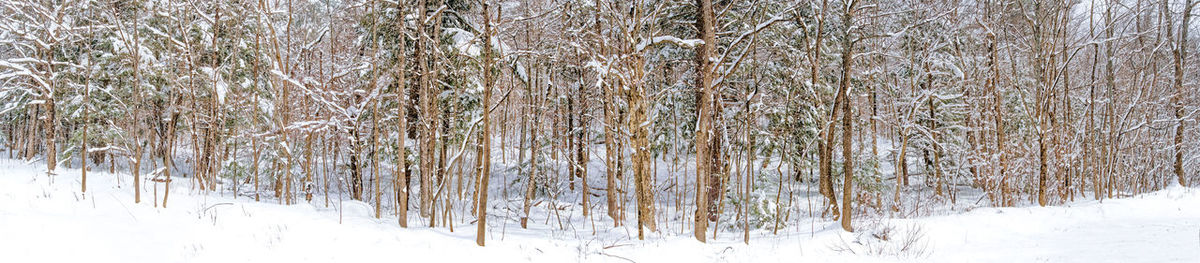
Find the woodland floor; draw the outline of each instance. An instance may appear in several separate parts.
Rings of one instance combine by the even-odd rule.
[[[835,222],[820,219],[783,229],[777,236],[768,231],[753,231],[750,245],[743,244],[741,232],[722,232],[707,244],[695,242],[690,233],[679,234],[679,225],[664,224],[673,230],[652,233],[643,241],[636,240],[635,228],[573,223],[564,228],[540,220],[551,215],[539,215],[527,230],[505,220],[492,220],[486,248],[474,244],[475,227],[472,223],[457,224],[453,232],[443,227],[430,229],[414,218],[410,229],[399,228],[393,216],[375,220],[370,204],[345,201],[341,209],[325,208],[321,202],[287,205],[190,190],[185,183],[172,187],[169,208],[155,208],[152,186],[145,186],[140,205],[133,202],[132,177],[91,171],[86,195],[81,194],[78,169],[60,169],[54,177],[45,176],[43,164],[0,158],[0,262],[433,262],[790,262],[1200,262],[1200,190],[1176,186],[1148,194],[1100,202],[1089,199],[1052,207],[976,208],[969,211],[907,219],[862,219],[855,234],[842,231]]]

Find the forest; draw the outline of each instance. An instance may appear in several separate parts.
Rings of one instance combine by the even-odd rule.
[[[0,0],[0,148],[10,158],[43,165],[40,177],[80,174],[77,194],[87,196],[114,174],[130,174],[132,205],[171,208],[176,195],[204,194],[288,205],[303,204],[340,209],[351,201],[369,205],[372,217],[403,227],[469,231],[479,247],[490,243],[502,228],[631,229],[630,237],[683,236],[702,242],[731,238],[750,245],[758,237],[821,221],[847,232],[872,228],[869,220],[913,218],[979,207],[1057,206],[1079,201],[1121,199],[1200,181],[1200,97],[1192,20],[1194,0],[383,0]]]

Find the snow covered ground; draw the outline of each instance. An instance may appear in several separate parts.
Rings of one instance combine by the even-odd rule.
[[[445,262],[807,262],[1200,262],[1200,190],[1176,187],[1127,199],[1076,202],[1057,207],[979,208],[959,214],[908,219],[865,220],[858,223],[858,233],[843,233],[834,222],[822,221],[787,228],[775,236],[768,232],[753,232],[750,246],[741,242],[741,233],[721,233],[706,245],[674,230],[652,234],[644,241],[636,241],[636,229],[586,225],[588,229],[557,230],[539,222],[526,231],[513,224],[491,225],[487,248],[474,245],[474,225],[459,224],[453,233],[447,228],[397,227],[394,218],[375,219],[368,203],[345,202],[342,210],[327,208],[317,202],[290,206],[190,191],[185,183],[176,183],[167,208],[154,207],[152,185],[145,186],[142,203],[134,204],[131,177],[95,171],[89,175],[87,195],[81,195],[79,170],[62,168],[54,178],[44,175],[44,165],[0,158],[0,262]]]

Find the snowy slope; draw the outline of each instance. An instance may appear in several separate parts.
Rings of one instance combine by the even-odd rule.
[[[754,231],[750,246],[741,243],[741,233],[722,233],[706,245],[674,232],[653,234],[645,241],[630,240],[628,233],[637,230],[599,225],[594,229],[554,230],[540,224],[531,224],[531,230],[521,230],[517,225],[492,226],[486,248],[474,246],[474,225],[457,225],[454,233],[444,228],[399,228],[393,218],[375,219],[368,203],[344,202],[342,212],[316,203],[286,206],[213,194],[192,193],[183,182],[173,188],[168,208],[154,208],[152,185],[146,185],[141,204],[134,204],[130,176],[91,172],[86,196],[80,195],[78,170],[62,169],[52,178],[45,176],[42,166],[16,160],[0,159],[0,262],[377,262],[381,261],[428,262],[576,262],[806,262],[1200,262],[1200,190],[1177,187],[1128,199],[1076,202],[1062,207],[1032,208],[982,208],[956,215],[861,222],[857,233],[844,233],[833,222],[819,221],[789,228],[777,235]]]

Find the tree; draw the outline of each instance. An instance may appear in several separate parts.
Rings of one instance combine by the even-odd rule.
[[[1182,100],[1185,95],[1183,92],[1184,70],[1186,63],[1188,47],[1188,37],[1190,29],[1190,21],[1192,9],[1195,4],[1190,0],[1183,1],[1183,8],[1178,40],[1173,50],[1174,68],[1174,77],[1173,81],[1174,93],[1171,99],[1171,104],[1173,104],[1174,112],[1177,123],[1175,129],[1173,146],[1174,156],[1174,171],[1180,185],[1187,186],[1186,177],[1183,166],[1183,150],[1182,150],[1184,131],[1184,110]],[[1171,29],[1170,24],[1168,21],[1168,33]],[[1165,6],[1170,1],[1164,1]],[[1169,17],[1167,20],[1172,21]]]
[[[722,169],[713,157],[715,150],[713,144],[719,145],[719,141],[715,138],[715,112],[719,103],[716,98],[711,75],[715,66],[713,60],[716,45],[714,8],[711,0],[697,0],[697,11],[696,27],[698,31],[697,38],[703,41],[696,49],[696,66],[697,112],[697,123],[694,142],[696,149],[696,207],[694,231],[695,238],[701,242],[705,242],[710,209],[710,191],[715,191],[709,187],[715,172]]]
[[[487,0],[482,0],[482,10],[484,29],[481,39],[483,46],[483,86],[482,115],[480,125],[482,130],[478,143],[480,165],[479,169],[477,186],[478,192],[477,223],[476,244],[483,247],[485,243],[485,233],[487,224],[488,192],[490,186],[489,182],[491,175],[491,121],[490,123],[492,91],[496,80],[493,74],[495,70],[495,55],[493,50],[492,41],[494,32],[490,10],[490,6]]]
[[[842,124],[843,172],[844,176],[843,183],[843,190],[841,224],[842,228],[849,233],[854,231],[851,225],[851,205],[854,165],[852,150],[853,123],[849,96],[851,71],[853,66],[854,46],[857,40],[851,35],[854,24],[854,17],[858,2],[857,0],[850,0],[844,3],[842,21],[845,32],[842,39],[841,70],[840,86],[836,100],[841,101]]]

